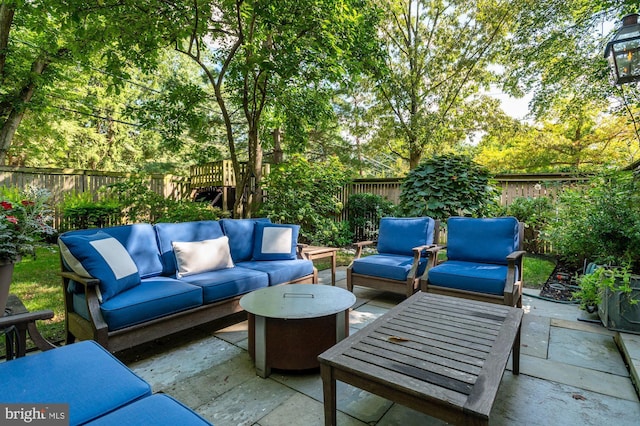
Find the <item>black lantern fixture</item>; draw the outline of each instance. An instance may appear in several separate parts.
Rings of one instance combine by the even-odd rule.
[[[622,20],[622,26],[616,33],[612,40],[607,43],[605,50],[604,55],[609,61],[615,82],[615,84],[622,84],[640,80],[640,25],[638,22],[639,13],[626,15]]]

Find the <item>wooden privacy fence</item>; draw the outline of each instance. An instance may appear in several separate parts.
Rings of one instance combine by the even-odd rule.
[[[59,229],[62,222],[59,205],[63,200],[65,194],[90,192],[95,197],[99,188],[129,179],[132,175],[123,173],[68,169],[22,168],[0,166],[0,185],[9,187],[14,186],[22,188],[29,185],[48,189],[52,195],[51,205],[54,209],[54,227]],[[229,160],[190,168],[193,176],[189,178],[168,175],[154,174],[149,177],[150,189],[170,199],[192,199],[197,188],[216,186],[233,187],[235,183]],[[585,182],[590,176],[559,173],[555,174],[535,174],[499,175],[495,177],[496,184],[501,190],[501,204],[506,206],[519,197],[550,197],[554,200],[559,191],[568,186],[575,186]],[[396,204],[400,203],[401,178],[387,178],[383,179],[357,179],[342,188],[337,197],[345,205],[352,194],[368,193],[378,195]],[[348,212],[345,208],[337,220],[349,220]],[[268,174],[269,170],[268,165],[263,171]]]
[[[131,174],[69,169],[20,168],[0,166],[0,186],[23,188],[32,185],[49,190],[52,196],[50,204],[54,211],[54,228],[61,229],[62,217],[59,206],[64,199],[65,194],[89,192],[96,197],[99,188],[126,180]],[[150,189],[168,198],[177,199],[191,198],[191,191],[188,178],[169,175],[154,174],[149,177]]]
[[[585,182],[590,178],[586,175],[578,175],[562,173],[551,173],[547,174],[510,174],[498,175],[494,177],[496,184],[501,191],[500,204],[506,206],[512,203],[514,199],[522,197],[548,197],[555,199],[558,193],[563,189],[570,186],[575,186]],[[345,205],[352,194],[369,193],[381,196],[395,204],[399,204],[402,178],[386,178],[384,179],[357,179],[342,188],[338,195],[339,200]],[[345,208],[338,220],[348,220],[348,212]]]

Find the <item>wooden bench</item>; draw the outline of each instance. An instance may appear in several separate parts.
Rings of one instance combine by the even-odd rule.
[[[523,316],[523,309],[433,294],[418,292],[363,329],[337,344],[319,356],[324,396],[325,425],[336,425],[336,380],[344,382],[453,424],[488,424],[490,414],[510,353],[513,349],[513,374],[519,374],[520,327]]]

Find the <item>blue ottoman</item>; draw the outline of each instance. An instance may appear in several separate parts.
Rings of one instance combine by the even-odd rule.
[[[0,377],[2,381],[2,394],[0,398],[1,403],[63,403],[69,405],[69,425],[83,424],[140,399],[151,395],[151,387],[103,348],[93,341],[84,341],[0,364]]]

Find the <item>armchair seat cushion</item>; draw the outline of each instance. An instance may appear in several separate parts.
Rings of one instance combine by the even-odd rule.
[[[506,285],[507,269],[507,265],[500,265],[450,260],[432,268],[428,272],[428,281],[430,285],[445,287],[454,289],[491,294],[502,296]]]
[[[101,304],[102,314],[109,327],[109,331],[115,330],[168,315],[199,306],[203,304],[203,292],[201,287],[186,283],[173,278],[157,276],[142,280],[141,284],[118,295],[108,301]]]
[[[267,273],[260,271],[237,267],[216,270],[183,277],[181,281],[201,287],[203,292],[203,303],[210,303],[247,293],[254,290],[269,286],[269,277]]]
[[[301,259],[295,259],[293,260],[281,260],[259,261],[247,261],[236,264],[236,267],[251,269],[255,271],[260,271],[267,274],[269,278],[269,285],[275,285],[296,280],[305,276],[313,274],[314,270],[312,261]]]
[[[413,256],[408,256],[389,254],[377,254],[354,260],[352,266],[352,273],[371,276],[399,281],[403,281],[407,279],[408,274],[412,267],[413,261]],[[417,276],[421,275],[424,271],[427,263],[427,258],[421,258],[419,265]]]

